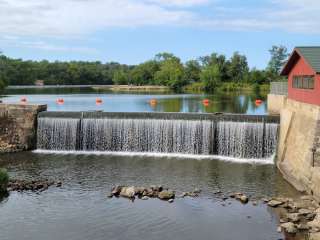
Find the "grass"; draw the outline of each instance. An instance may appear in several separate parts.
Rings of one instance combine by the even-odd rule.
[[[258,92],[256,91],[264,92],[268,92],[269,90],[269,84],[257,84],[243,83],[225,82],[220,84],[220,85],[216,90],[219,92],[234,92],[238,91],[247,92]],[[184,87],[183,90],[187,92],[204,92],[204,86],[202,82],[195,82]]]
[[[7,190],[7,188],[9,180],[9,176],[6,170],[1,168],[0,169],[0,192],[6,192]]]

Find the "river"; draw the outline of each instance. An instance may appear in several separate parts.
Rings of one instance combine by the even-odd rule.
[[[267,162],[238,162],[215,159],[188,158],[173,156],[125,154],[117,155],[76,153],[72,152],[48,154],[41,151],[0,155],[0,167],[6,168],[12,178],[25,179],[46,179],[59,180],[63,183],[61,188],[51,187],[47,190],[39,193],[27,192],[13,192],[0,202],[0,240],[28,239],[43,240],[74,239],[78,240],[127,239],[135,240],[142,239],[170,239],[177,240],[196,239],[205,240],[209,239],[222,240],[258,240],[285,239],[284,234],[276,232],[279,221],[277,214],[260,200],[262,197],[281,196],[294,198],[300,196],[281,176],[274,164]],[[71,94],[61,93],[50,94],[37,92],[36,94],[9,94],[1,99],[5,102],[18,102],[24,96],[29,103],[48,104],[48,111],[76,111],[99,110],[119,112],[143,112],[147,111],[168,112],[228,112],[250,114],[266,114],[266,103],[255,105],[255,99],[266,99],[262,96],[241,93],[213,95],[193,94],[175,94],[101,93],[75,93]],[[138,186],[163,185],[180,193],[198,188],[203,190],[198,198],[178,198],[172,203],[155,199],[131,201],[123,198],[106,198],[112,187],[119,184]],[[245,205],[232,198],[223,199],[233,192],[243,192],[253,200],[257,200],[258,204],[254,205],[252,201]],[[55,103],[58,98],[64,98],[64,104]],[[206,107],[202,101],[207,98],[211,101]],[[96,98],[102,98],[102,104],[96,104]],[[157,99],[157,104],[150,104],[150,99]]]

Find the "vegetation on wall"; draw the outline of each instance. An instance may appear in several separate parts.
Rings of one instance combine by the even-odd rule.
[[[9,180],[9,176],[6,170],[1,168],[0,169],[0,193],[5,193],[7,190],[7,188]]]
[[[223,55],[215,53],[188,61],[184,63],[176,56],[170,53],[159,53],[152,59],[137,65],[133,66],[111,62],[107,63],[78,61],[64,62],[57,61],[53,62],[44,61],[26,61],[19,59],[14,59],[7,57],[0,52],[0,90],[6,85],[34,85],[36,80],[43,80],[45,85],[87,85],[91,84],[102,85],[122,84],[125,85],[158,85],[167,86],[174,90],[178,91],[184,88],[198,88],[208,92],[212,92],[219,88],[231,89],[237,86],[246,85],[255,85],[266,84],[279,79],[279,72],[288,56],[286,47],[281,46],[274,46],[270,49],[271,59],[266,70],[249,69],[246,56],[236,52],[228,59]]]

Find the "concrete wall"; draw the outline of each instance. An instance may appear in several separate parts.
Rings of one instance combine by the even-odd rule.
[[[313,195],[320,200],[320,107],[315,105],[308,104],[295,101],[287,98],[286,103],[281,111],[280,130],[280,135],[278,147],[277,162],[278,167],[288,181],[300,191],[305,191]]]
[[[36,133],[37,115],[38,113],[47,109],[47,105],[34,105],[12,104],[0,104],[0,153],[9,152],[13,152],[34,149],[36,146]]]
[[[274,114],[279,115],[282,109],[285,107],[287,99],[287,96],[284,95],[268,94],[268,100],[267,98],[268,104],[268,113],[270,114]]]

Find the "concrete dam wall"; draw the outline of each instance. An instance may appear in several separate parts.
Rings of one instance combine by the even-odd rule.
[[[44,112],[39,114],[38,125],[37,148],[41,150],[66,151],[105,152],[133,152],[166,153],[176,153],[198,155],[214,155],[238,158],[249,158],[262,159],[269,158],[275,154],[277,146],[279,118],[270,116],[255,116],[232,114],[169,113],[117,113],[95,112]]]

